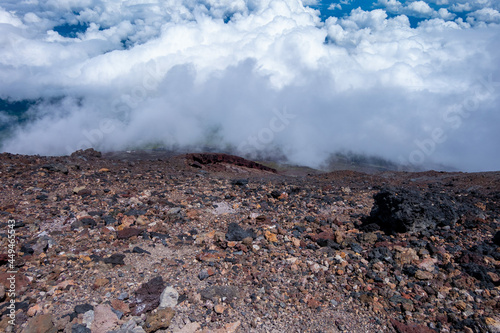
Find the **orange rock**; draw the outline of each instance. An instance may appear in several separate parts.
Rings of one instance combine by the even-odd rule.
[[[38,313],[42,310],[41,306],[38,304],[35,305],[29,308],[27,312],[28,316],[32,317]]]
[[[199,216],[199,212],[198,211],[194,209],[191,209],[186,211],[186,216],[190,219],[195,219]]]
[[[222,314],[224,312],[225,308],[225,306],[221,304],[218,304],[214,306],[214,311],[219,314]]]
[[[122,301],[117,299],[113,299],[111,302],[111,305],[114,309],[126,314],[130,313],[130,309],[128,304]]]
[[[288,194],[285,192],[283,192],[278,198],[278,199],[283,200],[288,198]]]
[[[200,261],[204,261],[209,262],[218,261],[224,258],[226,256],[223,254],[218,252],[212,253],[202,252],[196,256],[196,259]]]
[[[94,289],[97,289],[101,287],[105,286],[109,284],[109,279],[105,278],[99,278],[95,280],[94,285],[93,284]]]
[[[264,234],[265,238],[270,242],[278,242],[278,240],[276,236],[277,235],[273,233],[268,230],[266,230]]]
[[[124,227],[128,227],[134,223],[136,219],[135,218],[134,216],[124,216],[121,221],[121,225],[124,225]]]
[[[319,301],[314,298],[310,298],[307,303],[308,307],[315,309],[319,307],[322,304]]]

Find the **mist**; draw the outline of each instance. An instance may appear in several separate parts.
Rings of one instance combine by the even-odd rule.
[[[333,152],[348,151],[381,157],[399,164],[425,168],[441,165],[468,171],[500,170],[500,12],[500,5],[492,1],[468,1],[448,1],[446,7],[437,8],[433,1],[377,1],[369,8],[355,8],[345,14],[322,19],[320,11],[299,1],[152,1],[50,0],[24,2],[4,1],[0,6],[0,98],[6,101],[31,101],[23,122],[9,124],[9,135],[1,141],[1,152],[49,155],[66,155],[76,150],[92,147],[102,151],[112,151],[160,147],[169,149],[182,147],[219,149],[250,157],[265,154],[283,154],[291,163],[319,167]],[[11,121],[13,117],[0,109],[0,122]],[[419,16],[419,25],[410,24],[409,15]]]

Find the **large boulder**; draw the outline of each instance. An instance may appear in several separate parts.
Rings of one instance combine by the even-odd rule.
[[[423,192],[416,189],[397,188],[389,187],[382,190],[374,195],[374,205],[371,211],[370,216],[367,220],[367,224],[377,224],[384,231],[389,234],[400,233],[415,233],[426,230],[431,230],[439,226],[453,226],[460,218],[464,214],[468,211],[476,209],[473,205],[458,202],[445,193],[437,192]]]

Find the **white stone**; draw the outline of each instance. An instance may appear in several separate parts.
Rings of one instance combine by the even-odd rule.
[[[170,308],[174,308],[177,304],[179,296],[178,292],[172,287],[169,286],[165,288],[160,297],[160,303],[159,308],[161,309]]]

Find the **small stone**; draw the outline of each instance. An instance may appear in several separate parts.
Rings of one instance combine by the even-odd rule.
[[[189,323],[185,325],[182,329],[173,332],[178,333],[194,333],[198,331],[201,327],[199,323],[195,322],[191,323]]]
[[[36,315],[41,310],[41,306],[39,304],[35,304],[35,305],[29,308],[27,312],[28,316],[32,317]]]
[[[56,333],[57,329],[54,325],[52,315],[46,314],[42,314],[44,315],[39,315],[29,320],[27,326],[22,332],[25,333]]]
[[[227,324],[221,329],[216,331],[216,333],[235,333],[241,324],[241,321],[237,321],[237,322]]]
[[[249,229],[245,230],[240,226],[236,223],[233,222],[228,225],[228,230],[225,236],[226,240],[229,241],[241,241],[246,238],[248,237],[255,238],[255,233],[253,229]]]
[[[109,305],[105,304],[101,304],[96,307],[94,311],[94,320],[92,324],[92,333],[106,333],[112,329],[118,322],[118,318]]]
[[[125,256],[124,254],[114,254],[107,258],[104,258],[103,261],[105,263],[113,265],[111,266],[121,265],[125,265],[125,264],[124,260]]]
[[[314,309],[316,309],[321,306],[321,303],[317,300],[314,298],[310,298],[307,302],[308,307]]]
[[[105,278],[99,278],[95,280],[94,285],[93,284],[94,289],[99,289],[97,288],[103,287],[109,284],[109,279]]]
[[[145,323],[143,327],[147,333],[151,332],[155,332],[161,329],[165,329],[169,327],[174,316],[174,310],[170,308],[164,308],[166,309],[161,309],[155,312],[148,315]]]
[[[460,300],[455,303],[455,307],[461,311],[464,311],[466,308],[467,307],[465,302]]]
[[[91,330],[84,325],[80,324],[73,324],[71,328],[71,333],[91,333]]]
[[[155,309],[160,305],[160,296],[162,295],[162,291],[165,289],[163,280],[161,276],[158,276],[141,285],[139,289],[135,292],[136,296],[136,302],[132,304],[131,310],[133,315],[139,315]]]
[[[73,188],[73,193],[75,194],[77,194],[81,191],[86,189],[86,187],[84,186],[79,186],[81,187],[77,187]]]
[[[224,312],[225,308],[225,306],[221,304],[218,304],[214,306],[214,311],[219,314],[222,314]]]
[[[500,280],[500,276],[497,274],[493,272],[487,272],[487,274],[491,279],[493,283],[497,284]]]
[[[198,276],[200,280],[203,280],[215,274],[215,271],[213,269],[209,268],[207,269],[203,269],[198,275]]]
[[[3,301],[5,297],[6,293],[5,292],[5,286],[4,288],[3,284],[0,283],[0,301]]]
[[[484,320],[490,332],[495,333],[500,333],[500,318],[498,317],[486,317]]]
[[[433,272],[435,268],[435,264],[436,264],[438,260],[434,258],[427,258],[423,260],[418,264],[418,266],[419,268],[426,271],[431,272]]]
[[[247,246],[251,246],[253,243],[253,238],[251,237],[245,237],[242,241],[243,244]]]
[[[415,278],[419,279],[420,280],[429,280],[433,279],[434,275],[431,273],[426,271],[418,270],[417,271],[415,274]]]
[[[177,305],[179,296],[178,292],[172,287],[168,285],[163,291],[160,296],[160,303],[159,307],[160,309],[171,308],[175,307]]]
[[[94,321],[94,312],[93,310],[89,310],[83,314],[82,323],[83,324],[88,328],[91,328]]]
[[[113,299],[111,302],[111,307],[112,305],[113,309],[117,310],[125,314],[129,313],[130,311],[129,305],[121,300],[117,299]]]
[[[82,314],[87,312],[91,310],[94,310],[94,307],[91,305],[87,303],[85,304],[76,305],[74,308],[74,312],[78,314]]]
[[[276,234],[272,233],[268,230],[266,230],[264,234],[266,239],[270,242],[278,242],[278,240]]]
[[[391,323],[398,333],[433,333],[437,332],[433,330],[428,327],[423,325],[413,324],[409,324],[407,325],[398,321],[394,319],[390,319]]]
[[[142,229],[134,228],[124,228],[124,229],[117,231],[117,238],[120,239],[127,239],[136,236],[140,235],[143,231]]]

